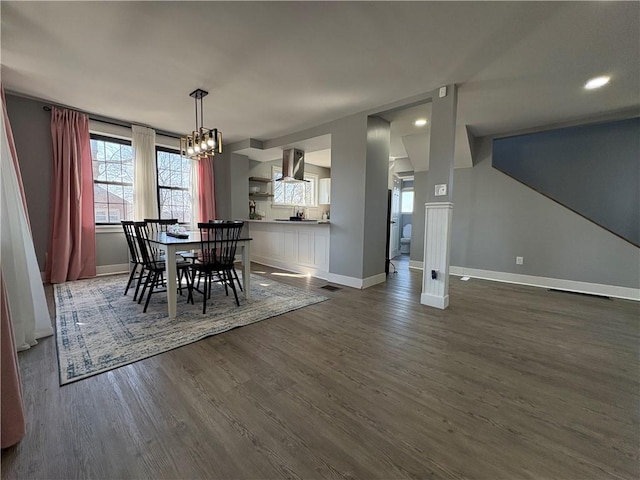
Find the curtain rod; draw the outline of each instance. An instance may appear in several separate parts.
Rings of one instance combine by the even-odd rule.
[[[85,114],[92,120],[110,125],[119,126],[127,128],[131,128],[133,124],[129,122],[113,119],[108,118],[71,108],[73,110],[79,111]],[[147,127],[155,130],[156,134],[172,138],[180,139],[182,137],[174,133],[156,129],[152,127]],[[52,106],[48,105],[43,106],[43,110],[49,112],[52,110]],[[69,108],[67,107],[58,107],[61,108]]]

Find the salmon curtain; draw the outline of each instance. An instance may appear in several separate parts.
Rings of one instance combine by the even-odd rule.
[[[92,161],[88,117],[80,112],[53,107],[51,115],[51,127],[53,150],[53,165],[50,210],[50,235],[46,266],[46,280],[51,283],[62,283],[66,281],[92,277],[96,274],[95,222],[94,218]]]
[[[216,219],[215,190],[214,173],[214,163],[213,158],[208,158],[197,161],[198,172],[197,177],[198,184],[197,187],[198,217],[200,222],[207,222]]]

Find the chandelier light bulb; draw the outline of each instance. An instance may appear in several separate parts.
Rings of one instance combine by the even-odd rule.
[[[214,145],[214,141],[213,138],[209,137],[209,139],[207,141],[207,145],[211,147],[215,146]]]
[[[191,155],[194,153],[194,150],[190,145],[187,150],[187,152],[190,156]]]
[[[200,152],[200,147],[197,143],[194,147],[195,152]]]

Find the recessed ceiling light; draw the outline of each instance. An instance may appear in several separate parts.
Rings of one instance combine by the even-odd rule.
[[[425,119],[418,119],[414,121],[414,125],[420,127],[421,127],[427,124],[427,120]]]
[[[610,81],[610,77],[608,76],[599,76],[588,80],[584,86],[585,89],[594,89],[599,88],[605,85]]]

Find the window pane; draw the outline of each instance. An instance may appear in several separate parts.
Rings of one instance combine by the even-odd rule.
[[[107,179],[107,163],[100,161],[93,161],[93,180],[106,181]]]
[[[96,223],[118,223],[122,220],[128,220],[133,218],[133,184],[134,170],[132,158],[133,154],[131,145],[127,145],[98,138],[91,138],[91,147],[93,162],[94,194],[94,214]]]
[[[191,160],[183,157],[178,153],[164,151],[157,149],[156,152],[158,175],[159,209],[161,218],[177,218],[179,222],[186,222],[190,221],[191,202],[191,177],[190,173],[191,169]]]
[[[121,162],[120,149],[120,144],[108,142],[104,142],[105,146],[105,157],[106,161],[111,162]]]
[[[414,191],[402,191],[401,202],[401,213],[413,213],[413,207]]]
[[[125,163],[133,165],[133,153],[132,146],[128,145],[122,145],[120,146],[121,150],[121,154],[122,162]]]

